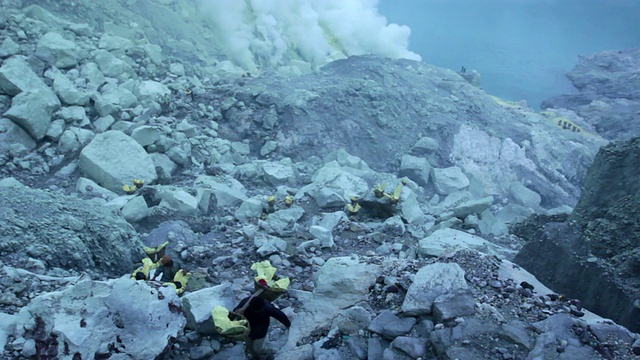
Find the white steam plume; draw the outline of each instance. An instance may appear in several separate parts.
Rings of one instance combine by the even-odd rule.
[[[237,65],[252,71],[264,66],[275,67],[285,65],[291,60],[297,59],[307,61],[315,68],[333,59],[353,55],[374,54],[387,57],[420,60],[420,56],[408,50],[410,30],[407,26],[387,23],[386,18],[377,13],[377,0],[199,0],[203,14],[216,31],[215,36],[226,55]]]

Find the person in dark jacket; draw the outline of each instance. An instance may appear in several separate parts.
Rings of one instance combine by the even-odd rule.
[[[161,275],[160,282],[173,282],[175,276],[177,272],[181,270],[181,265],[177,262],[172,259],[169,255],[164,255],[161,259],[158,264],[158,268],[155,273],[155,276],[150,280],[156,280]],[[186,270],[182,271],[186,274]]]
[[[269,352],[265,347],[265,340],[270,323],[270,318],[273,317],[289,329],[291,323],[287,316],[280,310],[267,300],[259,297],[248,297],[240,301],[237,307],[233,310],[232,314],[243,315],[248,321],[250,328],[247,341],[247,347],[253,358],[262,360],[270,358]],[[247,301],[249,303],[246,307]]]

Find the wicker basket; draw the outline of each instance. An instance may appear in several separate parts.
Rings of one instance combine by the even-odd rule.
[[[254,289],[256,292],[260,290],[262,290],[262,292],[256,296],[265,299],[271,302],[275,301],[276,299],[286,292],[286,290],[282,289],[276,289],[265,286],[259,283],[254,278]]]

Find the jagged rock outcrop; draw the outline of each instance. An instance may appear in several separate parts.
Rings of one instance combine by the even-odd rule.
[[[635,331],[640,330],[640,282],[637,278],[640,274],[640,191],[640,137],[626,142],[614,143],[601,148],[589,172],[581,199],[572,214],[568,216],[535,216],[524,223],[514,227],[514,233],[528,240],[514,260],[557,291],[581,299],[586,307]]]
[[[107,275],[118,276],[131,271],[131,264],[140,259],[142,245],[133,228],[121,217],[96,203],[47,191],[31,189],[26,187],[0,187],[0,216],[3,220],[0,224],[0,251],[4,262],[13,261],[21,264],[29,257],[41,260],[49,267],[57,267]]]
[[[610,140],[627,140],[640,134],[640,124],[637,115],[640,110],[640,48],[610,51],[579,57],[579,62],[573,70],[566,75],[580,93],[564,95],[545,100],[542,104],[542,108],[568,109],[581,117],[588,123],[603,137]]]

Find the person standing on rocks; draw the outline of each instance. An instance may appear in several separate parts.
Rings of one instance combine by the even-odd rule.
[[[237,315],[244,316],[248,321],[250,330],[246,340],[247,348],[253,359],[265,360],[272,358],[270,352],[265,346],[265,341],[270,323],[270,318],[272,317],[279,321],[289,330],[291,323],[287,316],[279,309],[266,299],[255,296],[250,296],[242,300],[229,316],[232,320]]]

